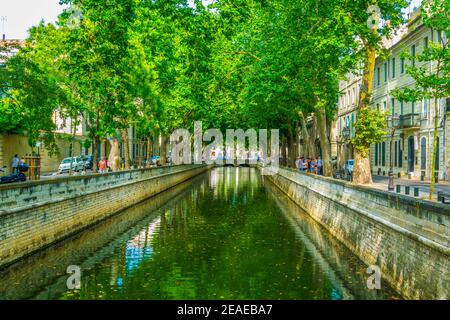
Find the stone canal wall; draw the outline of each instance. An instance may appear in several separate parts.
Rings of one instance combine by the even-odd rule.
[[[21,184],[0,186],[0,268],[55,242],[61,240],[110,216],[117,212],[133,205],[206,171],[210,167],[203,165],[184,165],[173,167],[163,167],[97,175],[80,176],[46,181],[30,182]]]
[[[450,299],[450,247],[449,243],[450,207],[440,204],[355,185],[347,182],[307,174],[290,169],[280,168],[277,175],[264,176],[276,185],[362,260],[369,265],[378,265],[381,269],[383,279],[407,299]]]

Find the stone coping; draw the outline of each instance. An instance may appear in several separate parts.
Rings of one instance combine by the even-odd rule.
[[[136,169],[125,171],[108,172],[103,174],[97,173],[92,173],[83,175],[69,176],[61,178],[38,180],[33,181],[29,180],[22,182],[13,183],[7,184],[0,184],[0,191],[5,190],[20,189],[20,188],[51,184],[56,183],[61,183],[100,177],[128,174],[136,172],[141,172],[161,170],[169,168],[177,168],[185,166],[192,166],[190,165],[168,165],[164,166],[154,167],[150,168]]]
[[[359,191],[387,198],[391,200],[395,200],[399,201],[404,204],[410,205],[417,206],[421,209],[436,211],[441,214],[448,216],[450,216],[450,205],[446,205],[441,203],[423,199],[419,199],[400,194],[393,192],[385,191],[372,187],[368,185],[359,185],[349,182],[329,177],[326,177],[318,175],[314,175],[300,171],[295,169],[284,167],[279,167],[285,170],[299,174],[308,176],[308,177],[336,184]]]

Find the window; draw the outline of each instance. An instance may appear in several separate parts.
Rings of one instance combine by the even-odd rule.
[[[382,149],[382,145],[380,142],[378,145],[379,150],[378,155],[379,153],[379,164],[381,167],[381,161],[382,163],[381,157]]]
[[[415,101],[412,101],[411,104],[411,113],[414,114],[415,114]]]
[[[395,78],[396,75],[396,71],[395,67],[396,69],[396,63],[395,65],[396,61],[395,58],[392,58],[392,78]]]
[[[378,103],[376,106],[378,112],[379,110],[380,112],[380,107]]]
[[[377,70],[377,84],[379,87],[380,83],[380,67],[378,67]]]
[[[388,68],[387,61],[384,65],[384,82],[387,82],[388,78]]]
[[[376,144],[375,147],[375,166],[378,166],[378,155],[379,157],[378,150],[378,144]]]
[[[430,38],[426,37],[424,39],[424,48],[427,49],[428,49],[429,45],[429,39]]]
[[[427,114],[428,105],[427,104],[427,99],[425,98],[423,99],[422,108],[422,117],[425,118]]]
[[[416,48],[416,46],[414,45],[412,45],[411,49],[412,63],[413,68],[415,65]]]
[[[395,113],[395,99],[393,98],[391,98],[391,115],[394,115]]]
[[[400,101],[400,115],[403,115],[403,106],[404,102],[402,101]]]
[[[353,138],[355,130],[354,126],[355,120],[354,113],[352,113],[351,118],[351,124],[352,122],[351,129],[351,134]]]
[[[394,167],[396,163],[397,165],[398,159],[398,149],[397,145],[398,143],[399,142],[395,141],[394,148],[394,160],[393,165]]]
[[[387,103],[385,100],[383,103],[383,112],[386,112],[387,108]]]
[[[398,156],[399,154],[398,161],[398,167],[401,168],[402,168],[402,159],[403,161],[402,156],[403,158],[401,146],[401,141],[399,141],[398,146]]]
[[[386,143],[384,142],[382,142],[382,149],[381,162],[382,164],[380,165],[385,166],[386,154]]]
[[[421,170],[426,170],[426,154],[427,152],[426,139],[424,136],[421,140]]]
[[[440,146],[439,144],[440,140],[438,136],[436,142],[437,144],[436,149],[435,166],[435,171],[439,171],[439,163],[440,153],[439,155],[440,151]]]
[[[439,44],[442,44],[442,39],[443,41],[441,31],[438,30],[437,33],[437,37]]]
[[[405,58],[402,57],[401,60],[401,74],[404,74],[405,70]]]

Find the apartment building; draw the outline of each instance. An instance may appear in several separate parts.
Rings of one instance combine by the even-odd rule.
[[[361,77],[360,73],[356,72],[347,75],[346,79],[339,82],[339,90],[341,94],[338,103],[338,110],[336,119],[332,127],[331,134],[331,148],[332,156],[337,157],[338,163],[338,167],[342,167],[347,159],[354,159],[354,152],[353,147],[349,140],[354,136],[355,128],[356,116],[360,92],[361,81]]]
[[[387,175],[392,161],[394,176],[406,176],[427,179],[431,178],[431,161],[435,161],[437,173],[440,179],[446,179],[449,166],[448,160],[450,155],[448,144],[449,143],[448,124],[446,113],[449,109],[449,99],[439,99],[438,104],[438,114],[434,113],[434,100],[425,99],[421,101],[407,102],[398,101],[391,94],[392,90],[398,88],[413,88],[415,84],[414,80],[407,74],[406,69],[408,65],[418,66],[423,65],[432,71],[434,67],[434,62],[420,62],[413,58],[418,55],[433,42],[439,41],[441,36],[437,31],[431,30],[422,24],[419,12],[414,12],[410,18],[409,23],[405,26],[406,30],[398,40],[386,45],[391,54],[386,58],[379,56],[376,61],[374,79],[374,86],[371,107],[385,112],[398,118],[398,123],[390,124],[389,133],[383,137],[383,141],[371,147],[371,162],[373,174]],[[434,120],[438,116],[439,127],[437,141],[437,157],[432,160]],[[406,51],[413,57],[409,59],[403,58],[401,54]]]

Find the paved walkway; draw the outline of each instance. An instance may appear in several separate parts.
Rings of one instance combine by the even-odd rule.
[[[394,185],[402,185],[401,192],[403,194],[405,194],[404,186],[410,186],[410,196],[414,195],[413,187],[419,187],[419,198],[429,199],[428,197],[430,186],[430,181],[421,181],[417,179],[399,178],[394,178]],[[388,177],[384,176],[373,176],[373,187],[379,189],[386,190],[387,192],[388,186]],[[437,192],[441,191],[443,192],[450,193],[450,181],[441,181],[435,185],[435,189],[433,198],[436,199],[437,197]],[[393,191],[396,192],[396,190]]]

